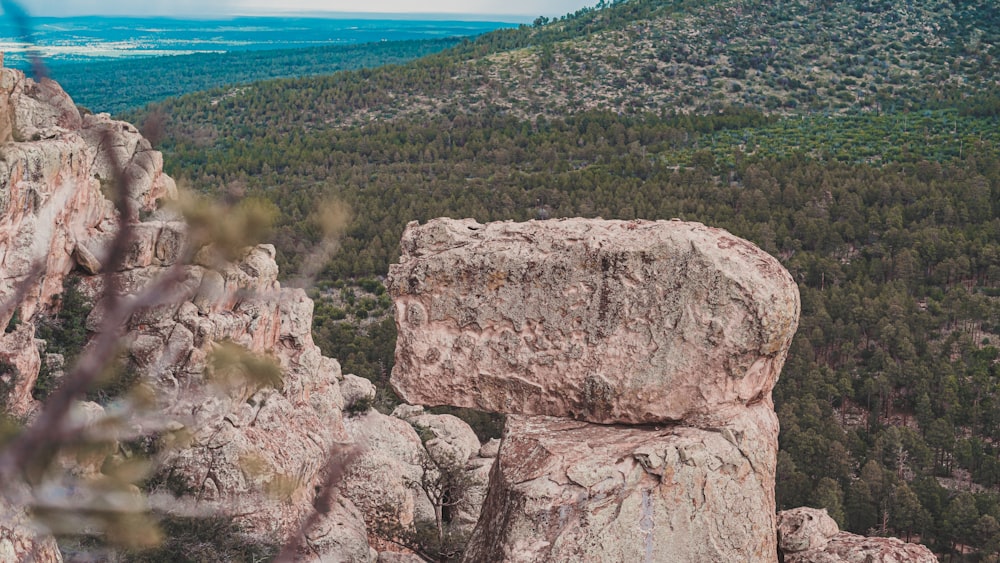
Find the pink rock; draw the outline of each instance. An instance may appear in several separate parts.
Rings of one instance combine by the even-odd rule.
[[[777,552],[774,510],[774,474],[778,427],[775,413],[765,404],[746,409],[723,427],[703,430],[680,426],[648,427],[609,426],[549,417],[510,416],[481,515],[463,560],[470,563],[555,561],[704,562],[735,561],[776,562]]]
[[[906,542],[898,538],[886,537],[868,537],[842,532],[832,538],[819,555],[808,552],[786,556],[785,563],[877,563],[936,563],[939,559],[925,546]]]
[[[302,289],[281,289],[272,245],[250,247],[237,263],[184,267],[182,279],[161,296],[167,303],[141,309],[128,320],[120,341],[134,372],[156,393],[156,412],[129,421],[129,430],[169,428],[184,439],[161,458],[173,476],[191,487],[198,499],[226,508],[251,537],[270,543],[283,543],[309,513],[329,455],[352,446],[343,421],[339,363],[323,356],[311,338],[312,304]],[[54,82],[35,83],[16,70],[0,69],[0,141],[15,140],[6,144],[0,162],[0,302],[7,300],[40,260],[42,271],[17,309],[21,323],[12,333],[0,334],[0,361],[12,367],[0,374],[6,407],[20,417],[38,407],[31,395],[41,363],[35,330],[40,314],[56,311],[67,275],[76,268],[81,275],[80,291],[95,304],[85,323],[90,332],[108,331],[108,289],[132,296],[146,288],[186,255],[187,226],[157,206],[157,198],[175,196],[174,182],[162,171],[162,158],[131,124],[112,120],[107,114],[80,116],[71,100]],[[356,506],[340,497],[334,509],[309,535],[309,545],[322,560],[371,561],[365,524]],[[281,377],[239,379],[231,386],[218,389],[205,381],[216,349],[231,343],[244,346],[248,352],[279,365]],[[18,560],[35,545],[37,561],[59,560],[53,538],[31,533],[24,510],[0,508],[0,561]],[[135,213],[123,220],[134,226],[134,235],[117,270],[105,279],[109,251],[122,220],[102,189],[120,173],[127,177]],[[95,473],[104,456],[74,461],[73,473]],[[151,221],[139,221],[139,210],[155,211]]]
[[[571,417],[598,423],[650,423],[682,420],[708,423],[727,419],[735,408],[768,400],[798,323],[799,299],[796,284],[776,260],[750,243],[718,229],[680,221],[633,222],[580,219],[480,224],[472,220],[435,219],[422,226],[411,223],[403,234],[401,263],[391,267],[388,284],[395,302],[399,338],[391,384],[407,403],[430,405],[446,404],[497,412]]]
[[[52,536],[39,531],[35,526],[23,508],[10,505],[6,499],[0,497],[0,561],[8,562],[32,561],[36,563],[61,563],[63,559],[55,540]]]

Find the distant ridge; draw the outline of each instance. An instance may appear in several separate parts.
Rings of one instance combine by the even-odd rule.
[[[194,92],[279,78],[294,78],[331,74],[339,71],[378,67],[389,64],[399,64],[453,47],[460,42],[461,38],[438,39],[383,42],[281,50],[193,54],[57,66],[53,71],[64,88],[73,95],[75,100],[90,111],[116,114],[168,98]]]

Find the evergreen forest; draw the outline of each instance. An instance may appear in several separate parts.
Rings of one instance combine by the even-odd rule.
[[[66,64],[53,67],[50,71],[66,91],[72,92],[74,100],[89,111],[117,113],[138,108],[170,97],[198,91],[211,91],[220,98],[240,85],[268,79],[322,75],[348,69],[370,68],[409,61],[453,46],[459,41],[457,37],[425,40],[389,41],[359,45],[342,45],[295,49],[196,54],[160,57],[153,61],[143,58],[82,64]]]

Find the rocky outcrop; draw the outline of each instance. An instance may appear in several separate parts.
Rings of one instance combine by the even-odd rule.
[[[418,518],[433,518],[433,509],[419,487],[422,474],[421,460],[424,453],[420,438],[413,427],[406,421],[371,410],[362,414],[348,417],[345,421],[347,431],[356,442],[365,446],[365,451],[350,467],[343,488],[344,494],[363,510],[369,527],[376,533],[390,533],[410,528]]]
[[[436,219],[421,227],[411,223],[403,235],[400,264],[391,266],[389,288],[394,298],[399,331],[393,386],[402,398],[413,404],[449,404],[497,412],[567,417],[599,423],[643,424],[685,420],[687,424],[728,420],[732,410],[770,395],[797,323],[799,308],[796,285],[778,261],[751,244],[721,230],[693,223],[566,220],[482,225],[471,220]]]
[[[52,536],[38,530],[22,508],[12,506],[0,496],[0,562],[11,562],[32,561],[36,563],[61,563],[63,559],[56,543]]]
[[[115,161],[140,180],[131,183],[144,189],[132,194],[138,208],[152,210],[158,198],[176,195],[173,181],[161,171],[162,158],[133,126],[112,120],[105,114],[81,117],[71,99],[52,81],[33,82],[18,71],[0,68],[0,129],[10,126],[12,141],[0,147],[0,303],[10,297],[18,283],[40,266],[39,276],[21,301],[16,314],[19,319],[30,319],[41,309],[50,308],[62,290],[66,274],[78,265],[89,273],[99,270],[102,254],[93,248],[116,233],[119,220],[112,204],[103,196],[102,186],[110,185],[114,177],[108,151],[115,151]],[[24,344],[35,336],[29,323],[28,328],[0,336],[0,359],[17,368],[6,403],[11,412],[25,416],[33,406],[30,395],[40,363],[37,347]],[[166,240],[158,246],[162,262],[169,261]],[[7,327],[11,316],[0,319],[0,323]]]
[[[129,421],[131,431],[157,431],[168,448],[159,455],[173,487],[185,490],[202,505],[230,511],[239,524],[260,543],[282,544],[310,510],[329,454],[351,440],[343,423],[344,400],[340,387],[345,378],[337,361],[323,356],[311,339],[312,303],[302,290],[280,287],[273,246],[263,245],[248,249],[237,261],[221,264],[203,251],[195,262],[184,266],[165,303],[139,311],[127,321],[121,343],[125,352],[124,367],[155,393],[155,416]],[[162,172],[162,158],[133,126],[102,115],[80,116],[70,98],[52,81],[34,82],[15,70],[1,69],[0,78],[0,115],[7,116],[12,141],[0,147],[0,303],[10,298],[22,280],[28,279],[28,291],[16,309],[17,320],[0,319],[10,329],[0,336],[0,359],[5,367],[0,403],[16,416],[28,416],[38,407],[31,394],[43,359],[34,329],[40,315],[57,310],[70,271],[79,278],[78,290],[94,302],[85,326],[92,332],[105,330],[111,291],[131,296],[191,256],[184,220],[158,208],[158,199],[175,196],[174,182]],[[309,536],[310,557],[326,560],[369,562],[377,557],[367,543],[367,529],[358,507],[343,496]],[[132,216],[121,218],[110,200],[112,183],[123,179],[134,207]],[[129,224],[134,235],[118,261],[108,255],[121,224]],[[101,460],[76,461],[72,470],[80,479],[100,478]],[[21,549],[28,535],[3,533],[0,550]],[[356,396],[363,385],[349,377],[346,387]],[[86,415],[105,416],[99,406],[92,404]],[[20,526],[20,520],[3,518],[4,527]],[[106,269],[114,262],[118,268],[105,278]]]
[[[658,428],[598,425],[561,418],[510,416],[497,463],[493,470],[481,521],[464,557],[468,562],[513,561],[624,561],[645,562],[678,561],[772,561],[775,555],[773,521],[766,516],[773,513],[774,449],[769,445],[777,431],[777,419],[769,407],[760,404],[720,428],[706,429],[672,426]]]
[[[390,416],[371,410],[345,417],[345,426],[352,439],[366,448],[349,469],[342,488],[343,493],[361,509],[375,543],[403,536],[413,532],[418,524],[433,526],[438,515],[426,488],[434,487],[443,474],[461,476],[464,487],[460,498],[450,510],[450,526],[459,532],[470,533],[478,520],[493,459],[480,456],[481,444],[469,426],[454,416],[429,414],[419,407],[402,405]]]
[[[777,556],[774,490],[778,427],[770,396],[797,324],[799,305],[797,287],[779,263],[750,243],[696,223],[569,219],[543,222],[482,224],[439,218],[421,226],[411,222],[403,236],[401,263],[390,268],[389,286],[395,302],[399,336],[392,385],[403,398],[416,403],[464,406],[524,416],[509,416],[482,511],[463,561],[775,561]]]
[[[931,551],[923,545],[908,543],[897,538],[881,537],[865,537],[840,531],[836,523],[827,513],[825,509],[799,508],[778,513],[779,548],[785,563],[937,563],[937,559]]]

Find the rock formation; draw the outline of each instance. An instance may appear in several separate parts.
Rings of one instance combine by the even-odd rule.
[[[161,171],[162,159],[131,125],[111,120],[106,114],[81,116],[70,99],[54,81],[33,82],[17,70],[0,69],[0,114],[9,119],[13,140],[0,147],[0,301],[10,297],[16,283],[27,276],[38,259],[42,261],[41,277],[30,289],[18,308],[18,319],[30,319],[41,309],[52,306],[54,298],[62,292],[65,275],[78,264],[92,271],[100,268],[93,244],[115,234],[119,222],[112,205],[102,194],[102,186],[111,183],[111,152],[140,189],[138,208],[153,209],[158,198],[174,196],[176,189],[172,180]],[[32,345],[33,327],[27,323],[0,337],[0,359],[13,366],[18,375],[6,397],[8,410],[21,416],[32,408],[30,393],[41,362],[37,348]],[[170,261],[162,244],[155,249],[161,253],[159,260]],[[158,233],[163,229],[147,226],[146,233]],[[0,319],[7,327],[10,318]]]
[[[39,563],[61,562],[62,558],[54,537],[36,529],[24,510],[20,507],[11,506],[6,500],[0,499],[0,561],[7,562],[16,562],[33,560]]]
[[[390,268],[389,287],[395,302],[399,335],[392,384],[409,402],[466,406],[524,416],[510,416],[481,516],[464,561],[776,561],[774,486],[778,425],[769,397],[797,324],[800,300],[793,280],[774,258],[725,232],[695,223],[583,220],[482,224],[438,218],[421,227],[411,222],[403,236],[401,263]]]
[[[779,548],[785,563],[934,563],[938,560],[929,549],[922,545],[908,543],[896,538],[880,537],[865,537],[840,531],[836,523],[827,513],[825,509],[799,508],[778,513]]]
[[[481,520],[466,553],[465,561],[773,561],[775,556],[773,513],[773,450],[767,445],[777,433],[777,419],[767,406],[757,405],[723,426],[707,430],[674,425],[660,428],[593,424],[562,418],[511,416],[497,463],[494,467]]]
[[[308,513],[328,455],[339,443],[351,441],[343,422],[341,384],[345,379],[336,360],[324,357],[311,339],[312,303],[302,290],[280,288],[273,247],[263,245],[248,249],[235,263],[218,264],[207,260],[183,268],[175,300],[131,316],[122,339],[127,367],[154,391],[158,406],[156,422],[184,439],[161,455],[172,482],[193,492],[193,498],[235,512],[243,529],[259,540],[281,545]],[[0,320],[9,329],[0,338],[0,358],[5,366],[0,404],[14,416],[30,416],[39,406],[32,397],[45,343],[34,338],[38,318],[57,309],[70,272],[79,279],[78,289],[94,302],[86,326],[92,331],[104,330],[108,278],[117,292],[132,294],[149,284],[184,256],[188,230],[182,219],[158,208],[158,199],[175,196],[174,184],[162,171],[162,158],[131,125],[111,120],[107,115],[80,115],[67,95],[53,81],[34,82],[13,69],[0,70],[0,115],[6,116],[12,141],[0,147],[0,303],[12,297],[14,288],[31,273],[38,275],[12,316]],[[362,516],[349,499],[340,497],[330,514],[308,535],[314,557],[340,561],[375,561]],[[15,507],[4,513],[1,554],[35,542],[25,528],[23,514]],[[280,375],[267,382],[249,377],[219,387],[220,371],[243,367],[241,361],[280,365]],[[125,176],[135,208],[146,217],[121,217],[103,192],[119,172]],[[109,247],[123,220],[131,224],[134,234],[117,271],[105,279]],[[59,560],[50,540],[41,543],[40,560]],[[218,365],[218,355],[230,354],[230,364]]]
[[[599,423],[649,424],[670,421],[726,421],[734,409],[769,396],[785,357],[799,315],[795,283],[776,260],[753,245],[720,230],[684,222],[563,221],[479,224],[473,221],[436,220],[420,227],[411,224],[403,235],[401,263],[392,267],[390,280],[399,328],[395,388],[403,399],[414,404],[450,404],[497,412],[567,417]]]
[[[0,408],[26,420],[40,408],[32,393],[43,365],[55,375],[72,368],[36,336],[39,319],[60,309],[70,275],[93,306],[85,325],[93,333],[105,330],[110,291],[133,295],[174,266],[183,265],[173,301],[137,312],[126,323],[121,340],[124,366],[154,393],[156,417],[128,422],[137,430],[157,430],[168,448],[159,454],[166,480],[203,504],[230,511],[246,534],[259,542],[282,544],[310,511],[329,453],[350,443],[364,448],[346,473],[329,513],[308,531],[303,561],[385,562],[418,560],[383,542],[384,530],[406,533],[419,521],[441,521],[445,504],[454,529],[472,535],[464,561],[775,561],[778,551],[773,492],[778,429],[770,397],[797,322],[799,303],[795,284],[776,261],[749,243],[697,223],[581,220],[488,224],[442,219],[406,228],[401,263],[390,270],[400,338],[392,384],[414,404],[464,406],[510,414],[503,441],[484,444],[459,419],[403,404],[390,416],[370,410],[375,388],[322,355],[311,339],[312,303],[302,290],[281,287],[271,245],[257,245],[222,263],[203,252],[188,265],[189,226],[157,203],[177,191],[162,169],[162,158],[133,126],[99,115],[82,115],[54,81],[34,82],[15,70],[0,69],[0,217],[0,304],[9,300],[23,280],[29,284],[17,307],[0,319]],[[853,537],[813,513],[781,516],[781,547],[786,561],[933,561],[926,549],[893,540]],[[23,507],[0,501],[0,562],[32,554],[38,562],[61,560],[52,536],[34,527]],[[100,479],[109,449],[88,458],[57,459],[76,479]],[[106,194],[117,175],[126,178],[135,213],[121,218]],[[96,427],[112,415],[97,403],[78,403],[73,416]],[[119,262],[111,259],[110,247],[124,220],[134,233]],[[448,489],[431,491],[445,474],[457,476],[467,493],[453,503]]]
[[[358,444],[364,445],[365,450],[350,468],[342,488],[343,494],[360,508],[373,538],[373,544],[384,545],[387,540],[413,533],[418,525],[433,526],[442,515],[428,493],[443,478],[459,476],[466,489],[454,506],[449,506],[449,529],[460,534],[470,534],[478,519],[485,495],[489,472],[495,455],[482,455],[479,441],[469,426],[455,416],[427,414],[421,407],[402,405],[389,416],[371,410],[344,418],[347,431]]]

